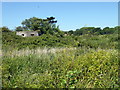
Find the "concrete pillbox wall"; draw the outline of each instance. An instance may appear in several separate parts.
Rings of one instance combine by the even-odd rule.
[[[24,37],[30,37],[35,36],[39,36],[38,32],[36,31],[20,31],[16,32],[16,36],[17,35]]]

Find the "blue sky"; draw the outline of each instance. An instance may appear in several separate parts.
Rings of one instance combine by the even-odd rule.
[[[118,25],[118,3],[116,2],[3,2],[2,5],[2,25],[14,30],[16,26],[21,26],[21,22],[26,19],[28,19],[32,17],[45,18],[50,16],[54,16],[58,22],[57,21],[57,25],[59,25],[60,29],[65,31],[78,29],[85,26],[88,27],[99,27],[103,28],[109,26],[109,27],[113,27]]]

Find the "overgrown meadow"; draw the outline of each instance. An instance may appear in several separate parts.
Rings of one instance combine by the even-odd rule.
[[[65,36],[53,35],[45,34],[38,37],[24,37],[16,36],[14,32],[4,32],[2,36],[3,44],[2,48],[3,54],[2,59],[2,87],[5,88],[59,88],[117,88],[119,87],[118,76],[118,42],[119,38],[117,33],[100,35],[85,34],[76,36],[77,35],[69,35]]]

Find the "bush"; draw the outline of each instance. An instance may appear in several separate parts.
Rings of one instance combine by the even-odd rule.
[[[46,53],[39,53],[39,56],[37,53],[31,54],[27,56],[21,56],[13,57],[9,56],[3,57],[3,65],[2,70],[4,71],[2,76],[3,80],[3,87],[9,87],[13,88],[17,87],[36,88],[118,88],[118,60],[117,51],[113,49],[103,49],[90,49],[90,48],[85,50],[85,48],[77,48],[76,50],[74,49],[68,50],[70,49],[64,49],[61,51],[54,53],[50,52],[45,54]]]

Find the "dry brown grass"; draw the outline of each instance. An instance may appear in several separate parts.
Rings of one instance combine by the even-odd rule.
[[[27,49],[17,50],[11,51],[3,52],[3,56],[8,56],[12,57],[21,56],[27,56],[31,54],[35,54],[39,55],[44,54],[53,53],[60,52],[66,50],[74,50],[77,48],[41,48],[33,49],[25,48]]]

